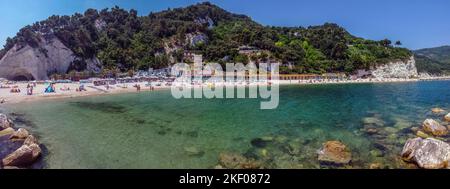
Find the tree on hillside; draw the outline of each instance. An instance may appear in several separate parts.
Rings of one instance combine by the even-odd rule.
[[[392,43],[389,39],[385,39],[383,40],[382,41],[381,39],[380,44],[385,47],[389,47]]]

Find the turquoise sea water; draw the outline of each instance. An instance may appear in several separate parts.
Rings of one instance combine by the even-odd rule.
[[[161,91],[43,101],[24,104],[10,105],[7,109],[15,118],[19,126],[26,127],[36,134],[48,150],[45,159],[45,168],[212,168],[218,164],[219,153],[234,153],[265,162],[269,168],[329,168],[318,162],[316,152],[326,140],[340,140],[352,150],[353,162],[343,168],[367,168],[373,163],[378,163],[387,168],[404,168],[409,167],[399,159],[399,154],[406,139],[414,137],[411,127],[419,127],[425,118],[440,119],[440,115],[433,115],[430,110],[435,106],[450,110],[450,81],[428,81],[405,83],[291,86],[281,86],[279,108],[272,110],[259,110],[260,99],[174,99],[168,91]],[[380,134],[372,135],[365,132],[368,127],[378,129]]]

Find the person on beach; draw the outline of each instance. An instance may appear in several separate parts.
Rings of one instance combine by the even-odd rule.
[[[29,96],[33,95],[33,85],[28,84],[27,87],[27,95],[31,95]]]
[[[137,92],[140,92],[141,88],[139,84],[136,84],[132,87],[135,87],[137,90]]]
[[[12,93],[20,93],[21,92],[19,88],[17,87],[19,86],[15,86],[9,91]]]
[[[27,85],[27,95],[30,95],[30,88],[31,86],[29,82]]]
[[[78,92],[80,92],[87,91],[85,87],[83,86],[85,85],[81,85],[75,90]]]

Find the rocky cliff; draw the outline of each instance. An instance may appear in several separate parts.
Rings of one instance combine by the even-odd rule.
[[[37,47],[32,47],[29,45],[23,45],[16,44],[4,55],[0,61],[0,77],[6,78],[12,80],[43,80],[47,79],[51,73],[66,73],[72,62],[77,59],[73,52],[68,48],[56,37],[50,37],[46,38],[42,37]],[[97,59],[86,60],[89,69],[95,70],[100,64]]]
[[[418,77],[418,72],[416,66],[415,60],[413,56],[411,56],[409,60],[405,61],[400,61],[390,62],[386,64],[378,66],[375,69],[371,70],[372,75],[376,78],[380,79],[385,78],[413,78]]]

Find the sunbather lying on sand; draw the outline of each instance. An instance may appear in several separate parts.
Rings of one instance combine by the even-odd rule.
[[[70,91],[71,90],[70,87],[65,86],[62,88],[59,89],[62,91]]]
[[[20,93],[21,92],[19,88],[18,87],[14,87],[9,91],[12,93]]]

